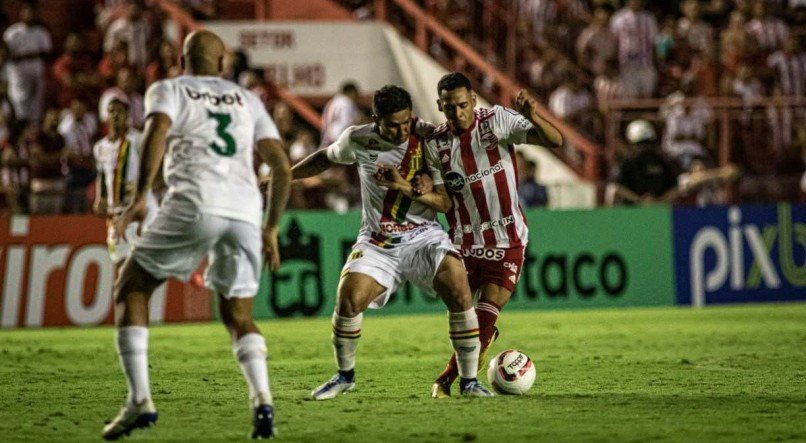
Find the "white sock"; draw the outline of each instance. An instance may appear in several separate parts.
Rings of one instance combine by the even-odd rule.
[[[269,386],[269,382],[266,359],[267,359],[267,349],[264,337],[258,333],[248,333],[233,343],[233,352],[239,363],[240,367],[249,387],[250,400],[253,406],[257,406],[261,404],[273,404],[273,400]]]
[[[462,378],[476,378],[478,370],[478,362],[480,350],[479,327],[478,319],[474,308],[461,312],[449,312],[449,327],[451,340],[456,356],[459,375]]]
[[[334,348],[334,352],[337,364],[340,371],[348,371],[354,368],[356,356],[356,350],[360,336],[363,314],[359,314],[354,317],[343,317],[334,312],[332,319],[332,341]]]
[[[151,399],[148,366],[148,328],[139,326],[118,327],[116,338],[120,362],[124,373],[127,379],[128,387],[127,406],[141,405]]]

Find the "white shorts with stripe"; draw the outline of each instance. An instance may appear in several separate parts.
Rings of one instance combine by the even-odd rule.
[[[369,239],[359,238],[342,270],[342,277],[349,272],[367,274],[387,290],[373,300],[369,307],[375,309],[383,308],[391,296],[406,280],[418,286],[429,296],[436,296],[433,282],[440,264],[448,254],[460,257],[447,234],[440,227],[428,226],[405,241],[387,249],[370,243]]]
[[[253,297],[257,293],[262,262],[262,236],[259,228],[252,223],[200,212],[192,205],[175,202],[164,202],[152,224],[148,226],[134,246],[132,257],[136,262],[154,277],[160,279],[171,277],[186,281],[197,268],[204,257],[208,257],[208,266],[204,278],[206,286],[215,292],[227,298]]]

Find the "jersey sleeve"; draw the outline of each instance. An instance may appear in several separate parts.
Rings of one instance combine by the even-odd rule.
[[[530,121],[515,110],[501,106],[496,106],[493,108],[494,116],[494,124],[501,140],[508,144],[521,144],[526,142],[528,132],[535,127]]]
[[[96,170],[101,171],[102,169],[102,165],[100,161],[100,159],[101,139],[94,144],[93,149],[93,154],[96,165]]]
[[[142,134],[138,132],[131,134],[130,141],[131,144],[129,156],[128,169],[126,172],[127,181],[136,183],[138,179],[140,168],[140,164],[142,156]]]
[[[356,145],[352,142],[351,137],[354,128],[349,128],[343,132],[337,141],[327,147],[326,152],[328,159],[336,163],[348,165],[356,163],[356,156],[355,149]]]
[[[434,185],[440,185],[444,184],[444,179],[442,171],[442,167],[435,148],[431,143],[423,143],[423,152],[425,163]]]
[[[263,139],[283,140],[275,123],[268,113],[265,107],[260,101],[258,97],[251,93],[248,92],[253,114],[256,116],[254,129],[255,133],[254,139],[256,142]]]
[[[177,101],[174,90],[168,82],[163,80],[153,83],[147,90],[145,98],[145,116],[146,118],[152,114],[157,113],[161,113],[167,115],[172,121],[176,121],[177,111]]]

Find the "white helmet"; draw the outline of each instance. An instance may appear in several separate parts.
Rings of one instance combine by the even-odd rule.
[[[626,139],[633,144],[648,141],[652,141],[656,140],[656,133],[652,124],[645,120],[636,120],[629,123],[626,129]]]

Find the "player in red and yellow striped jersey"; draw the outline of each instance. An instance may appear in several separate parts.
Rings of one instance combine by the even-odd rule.
[[[339,370],[335,376],[312,392],[312,398],[319,400],[330,399],[355,387],[354,371],[357,342],[361,332],[362,314],[368,307],[381,308],[404,281],[410,281],[430,293],[436,292],[448,307],[451,340],[457,357],[462,393],[467,396],[486,397],[491,395],[476,379],[478,354],[480,347],[477,316],[474,310],[464,267],[456,250],[436,219],[436,210],[446,212],[451,205],[436,160],[425,157],[424,138],[433,131],[433,126],[413,116],[411,98],[404,89],[394,86],[386,86],[376,92],[373,102],[373,124],[349,127],[335,143],[313,154],[292,168],[293,178],[300,179],[319,174],[335,164],[356,164],[359,171],[362,200],[362,223],[357,241],[344,267],[338,291],[338,300],[333,317],[333,346]],[[425,193],[411,183],[418,174],[431,174],[434,184],[433,189]]]

